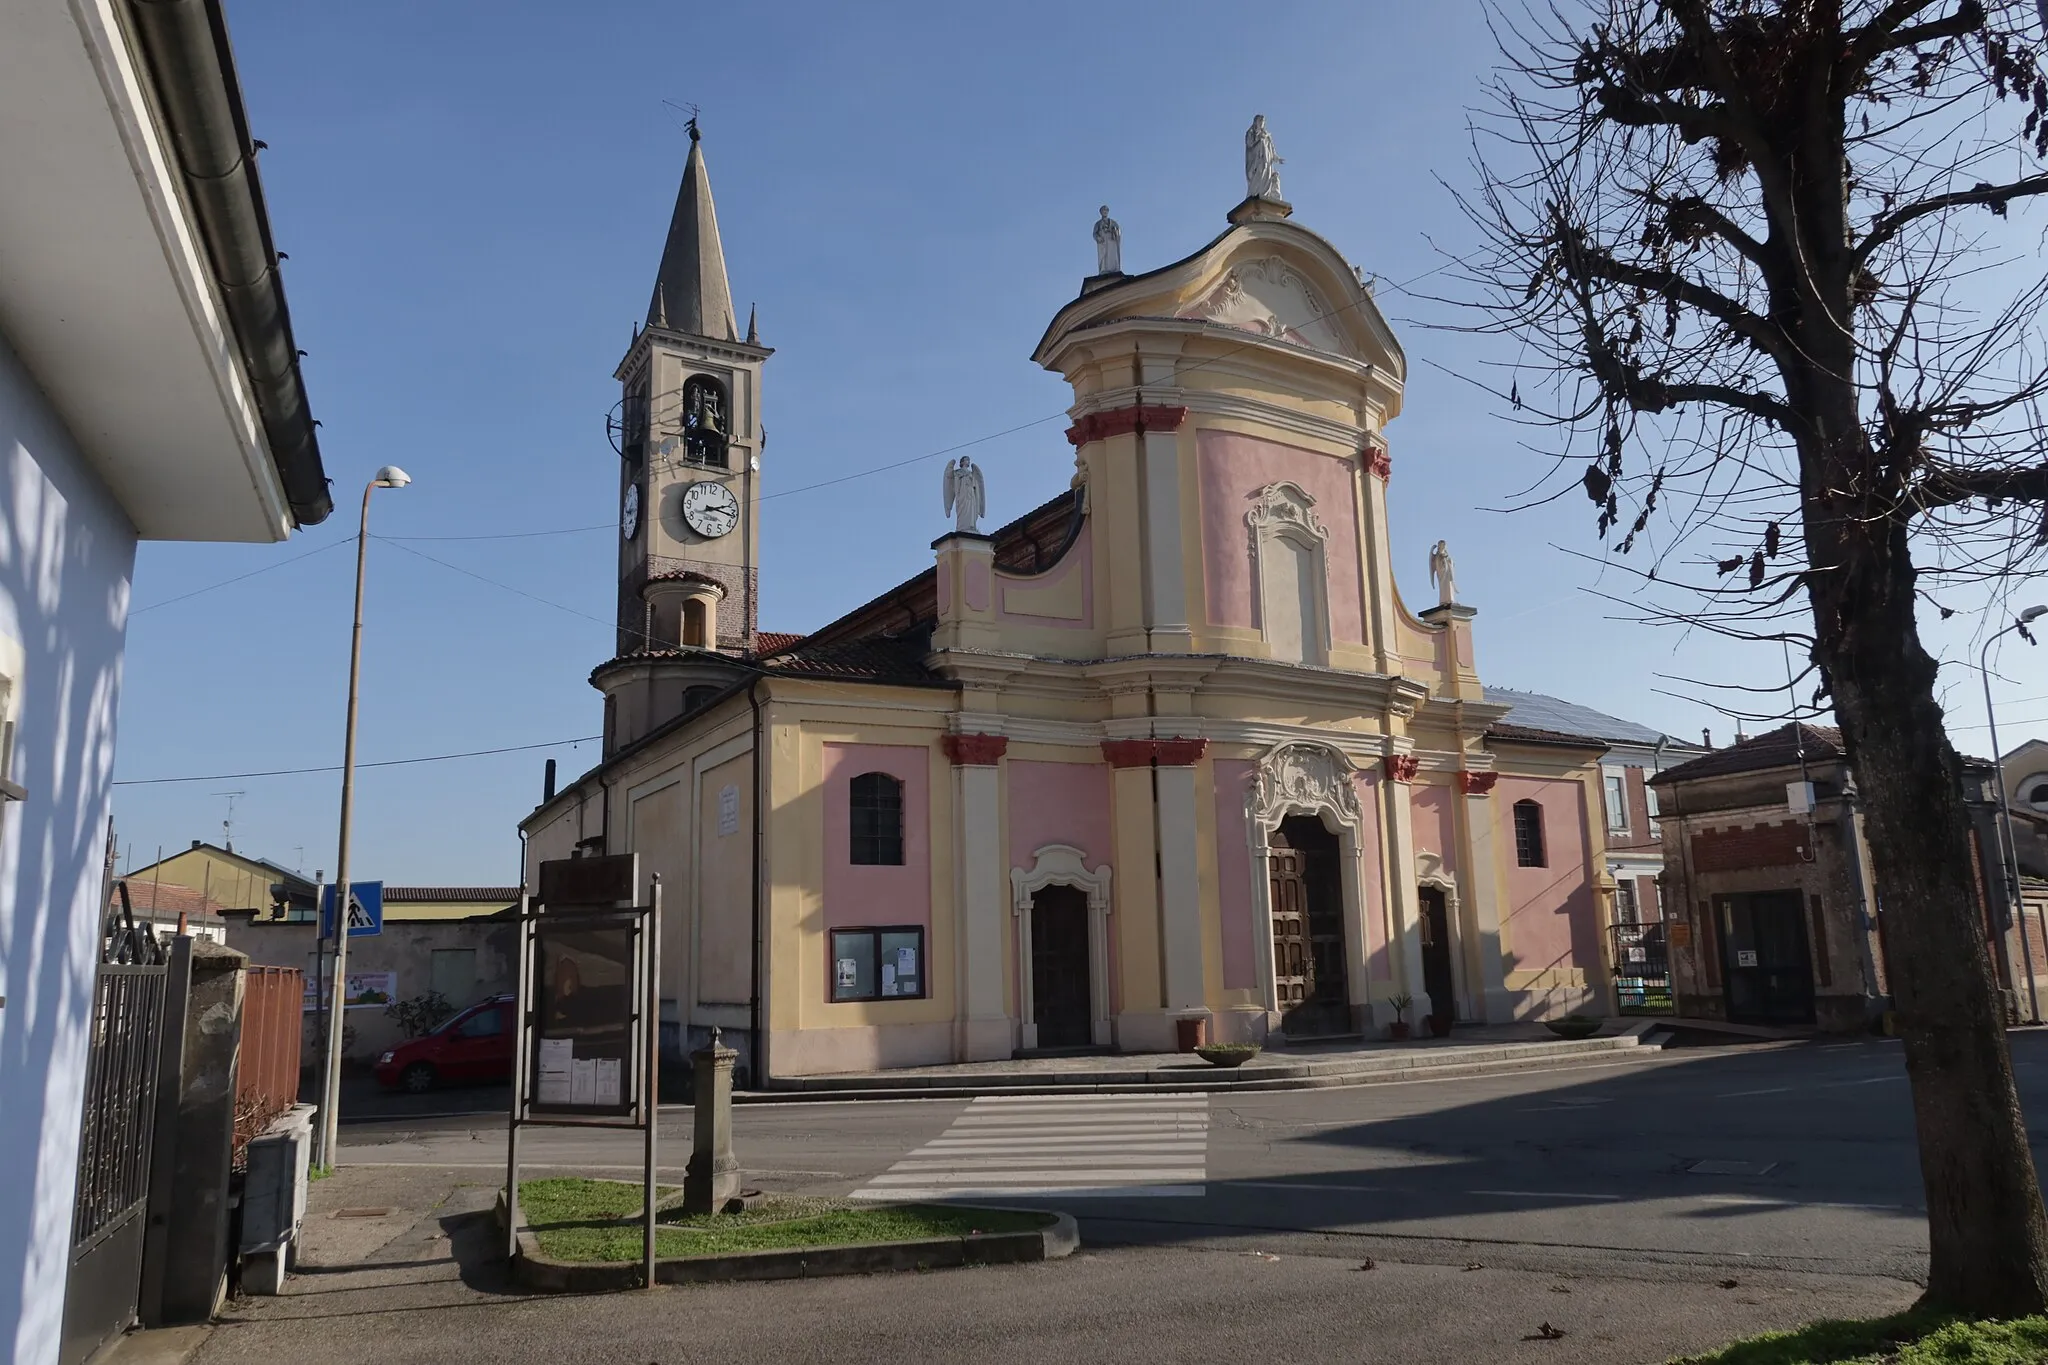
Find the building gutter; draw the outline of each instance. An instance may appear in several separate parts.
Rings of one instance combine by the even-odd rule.
[[[324,522],[333,506],[310,412],[244,108],[220,0],[125,0],[124,8],[154,95],[157,113],[175,159],[233,335],[240,363],[252,391],[267,444],[297,527]]]

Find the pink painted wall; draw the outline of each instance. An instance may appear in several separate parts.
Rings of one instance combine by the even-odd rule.
[[[1455,875],[1458,865],[1458,854],[1453,803],[1461,798],[1451,788],[1417,783],[1410,787],[1413,834],[1417,851],[1438,854],[1448,871]]]
[[[986,562],[970,561],[965,565],[964,600],[970,610],[980,612],[988,610],[992,599],[992,570]]]
[[[1090,870],[1112,862],[1112,841],[1110,770],[1100,763],[1067,763],[1010,759],[1004,765],[1007,778],[1009,859],[1012,867],[1029,869],[1036,850],[1050,844],[1065,844],[1083,850],[1085,866]],[[1110,1012],[1120,1009],[1115,933],[1113,926],[1109,938]],[[1019,991],[1019,983],[1013,973],[1011,988],[1013,995]]]
[[[1232,432],[1202,430],[1197,433],[1205,584],[1209,621],[1215,626],[1257,627],[1246,515],[1259,489],[1278,481],[1293,482],[1315,500],[1314,514],[1328,533],[1326,555],[1332,638],[1336,643],[1362,643],[1363,636],[1358,554],[1361,538],[1355,513],[1352,470],[1347,462],[1317,453]]]
[[[931,917],[930,872],[929,749],[913,746],[827,744],[823,746],[824,792],[824,916],[826,928],[918,924],[929,929]],[[902,866],[855,866],[850,861],[849,794],[851,779],[873,770],[888,773],[904,783],[905,860]]]
[[[1224,989],[1248,989],[1260,987],[1255,966],[1255,917],[1246,805],[1256,763],[1248,760],[1218,760],[1213,763],[1222,977]]]
[[[1567,780],[1502,777],[1490,801],[1497,821],[1495,838],[1507,871],[1508,903],[1505,921],[1509,949],[1504,964],[1508,971],[1579,967],[1592,970],[1600,963],[1596,900],[1589,874],[1590,848],[1581,783]],[[1515,802],[1534,799],[1543,809],[1547,867],[1535,868],[1518,865],[1512,812]]]
[[[1092,519],[1084,521],[1067,553],[1054,566],[1040,574],[1031,575],[997,572],[998,619],[1045,627],[1084,630],[1093,628]],[[1083,611],[1079,619],[1049,617],[1004,609],[1001,594],[1007,584],[1036,588],[1057,588],[1077,575]]]

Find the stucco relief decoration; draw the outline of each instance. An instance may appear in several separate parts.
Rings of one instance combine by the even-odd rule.
[[[1387,447],[1379,445],[1368,446],[1366,453],[1366,461],[1369,472],[1384,482],[1391,479],[1391,456]]]
[[[1327,540],[1328,532],[1313,513],[1315,499],[1293,483],[1284,481],[1270,484],[1259,490],[1255,504],[1245,515],[1254,554],[1261,532],[1297,529],[1317,541]]]
[[[1338,354],[1352,354],[1331,318],[1332,311],[1311,282],[1280,257],[1270,257],[1236,263],[1206,296],[1180,311],[1179,318],[1205,321]]]
[[[1288,814],[1334,810],[1342,822],[1355,825],[1362,822],[1362,811],[1352,779],[1352,766],[1338,751],[1322,745],[1289,743],[1277,747],[1260,762],[1248,798],[1248,811],[1255,824],[1262,827],[1276,826]]]
[[[1500,774],[1492,771],[1478,772],[1467,771],[1459,773],[1459,780],[1462,793],[1468,796],[1484,796],[1492,792]]]
[[[1411,782],[1418,773],[1420,761],[1418,756],[1411,754],[1388,755],[1385,760],[1385,767],[1390,780],[1404,783]]]

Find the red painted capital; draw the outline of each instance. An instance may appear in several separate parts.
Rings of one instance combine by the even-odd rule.
[[[1385,769],[1389,778],[1394,781],[1406,783],[1412,781],[1419,769],[1419,757],[1411,754],[1387,756],[1385,760]]]
[[[1101,747],[1105,760],[1114,768],[1131,768],[1149,765],[1153,757],[1154,741],[1141,740],[1101,740]]]
[[[1078,447],[1094,441],[1143,430],[1149,432],[1170,432],[1178,430],[1184,421],[1188,410],[1185,406],[1148,404],[1089,414],[1079,419],[1066,433],[1071,444]]]
[[[1376,445],[1368,448],[1366,459],[1369,471],[1383,481],[1389,481],[1391,474],[1391,456],[1387,448]]]
[[[1459,777],[1460,785],[1464,794],[1468,796],[1490,795],[1500,775],[1496,772],[1487,772],[1460,772]]]
[[[1146,766],[1155,761],[1160,765],[1170,767],[1191,766],[1197,763],[1206,751],[1207,740],[1200,738],[1176,738],[1159,740],[1134,739],[1130,740],[1103,740],[1101,746],[1105,759],[1113,768],[1129,768]]]
[[[1006,751],[1008,740],[1005,736],[976,733],[962,733],[943,735],[943,744],[948,757],[955,766],[995,766]]]
[[[1155,756],[1160,766],[1192,766],[1198,762],[1206,750],[1207,740],[1200,738],[1178,738],[1155,741]]]

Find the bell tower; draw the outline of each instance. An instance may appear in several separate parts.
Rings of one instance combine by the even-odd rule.
[[[689,151],[645,321],[615,373],[624,391],[615,424],[621,456],[618,656],[701,650],[737,655],[754,649],[758,616],[758,493],[762,443],[760,379],[770,348],[760,346],[752,312],[743,336],[737,324],[699,131],[694,117],[689,124]]]

